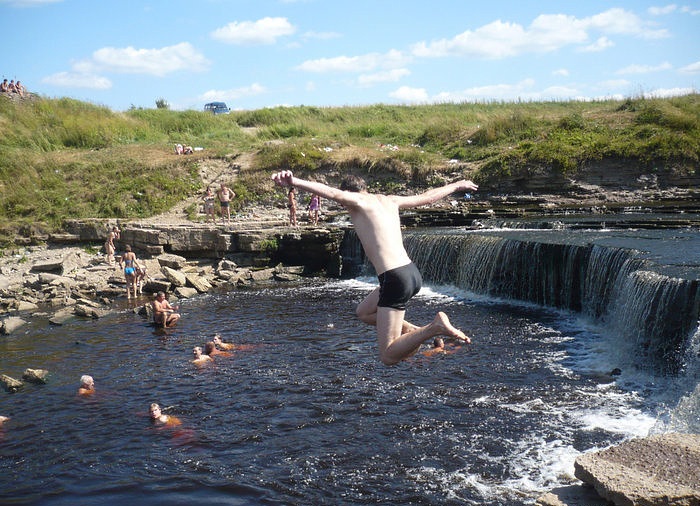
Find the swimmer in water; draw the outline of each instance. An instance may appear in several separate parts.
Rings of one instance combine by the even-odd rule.
[[[78,395],[83,396],[88,396],[94,394],[95,392],[94,380],[92,376],[88,375],[83,375],[80,379],[80,386],[78,390]]]
[[[158,403],[152,403],[149,410],[150,418],[154,423],[166,426],[177,426],[181,425],[181,421],[177,418],[173,416],[164,414],[161,409]]]

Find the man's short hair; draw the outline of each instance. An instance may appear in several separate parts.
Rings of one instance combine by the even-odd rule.
[[[355,175],[347,175],[342,181],[340,187],[341,191],[360,192],[366,190],[366,184],[363,178]]]

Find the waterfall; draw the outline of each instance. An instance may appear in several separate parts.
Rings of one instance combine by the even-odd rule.
[[[700,282],[696,279],[675,278],[655,271],[652,263],[638,255],[636,250],[589,244],[560,244],[534,240],[522,240],[487,234],[406,233],[405,242],[409,254],[421,271],[427,283],[450,284],[479,294],[525,301],[579,312],[603,324],[624,342],[632,342],[636,353],[649,365],[665,373],[677,374],[681,371],[692,336],[697,328],[700,311]]]

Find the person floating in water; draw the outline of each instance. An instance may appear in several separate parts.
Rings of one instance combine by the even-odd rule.
[[[92,376],[88,375],[83,375],[80,379],[80,386],[78,390],[78,395],[83,396],[87,396],[91,395],[95,393],[95,389],[94,380]]]
[[[376,326],[380,358],[385,365],[393,365],[415,354],[423,342],[436,336],[442,335],[469,343],[470,339],[460,330],[452,326],[445,312],[438,312],[432,322],[421,327],[404,320],[407,302],[421,289],[422,276],[404,248],[399,214],[399,210],[431,204],[455,192],[476,191],[479,187],[471,181],[462,180],[412,196],[403,196],[372,194],[367,192],[364,179],[350,175],[344,179],[339,190],[321,183],[304,180],[293,176],[292,171],[281,171],[272,176],[273,181],[280,186],[297,188],[337,202],[347,209],[365,253],[378,274],[379,287],[374,290],[357,306],[356,313],[361,321]]]
[[[149,411],[151,420],[155,423],[159,425],[170,427],[179,426],[181,425],[181,421],[176,417],[162,413],[160,406],[156,403],[151,403]]]
[[[213,360],[211,356],[204,353],[202,347],[198,346],[193,348],[193,354],[194,358],[192,361],[192,363],[198,366],[202,366],[209,362]]]

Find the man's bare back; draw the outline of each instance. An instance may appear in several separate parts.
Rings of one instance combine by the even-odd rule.
[[[300,189],[340,203],[347,209],[366,255],[374,267],[380,279],[380,286],[367,296],[357,307],[357,316],[366,323],[376,325],[381,361],[388,365],[395,364],[413,355],[424,341],[439,335],[444,335],[467,342],[471,341],[462,331],[452,326],[446,314],[439,311],[432,322],[420,328],[404,320],[405,310],[404,303],[411,298],[420,287],[420,277],[403,245],[399,210],[430,204],[454,192],[476,191],[479,187],[470,181],[459,181],[412,196],[394,196],[367,193],[363,180],[355,177],[347,178],[340,190],[321,183],[295,178],[291,171],[282,171],[272,176],[273,181],[280,186],[294,186]],[[385,276],[392,276],[391,289],[385,289]],[[415,288],[403,287],[410,282]],[[413,291],[404,294],[406,289]]]

